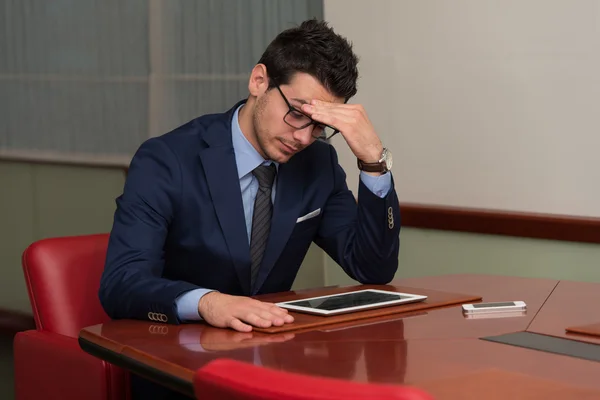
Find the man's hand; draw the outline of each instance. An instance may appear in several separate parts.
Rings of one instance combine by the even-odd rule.
[[[223,328],[229,327],[237,331],[244,332],[248,332],[252,331],[252,326],[266,328],[273,326],[281,326],[294,320],[292,316],[288,314],[287,310],[281,308],[271,303],[262,302],[248,297],[236,296],[229,295],[216,292],[210,292],[203,296],[198,305],[199,315],[212,326]]]
[[[362,105],[333,103],[317,100],[313,100],[310,105],[305,103],[302,107],[302,111],[306,112],[314,120],[338,129],[343,136],[356,157],[366,163],[374,163],[380,160],[383,150],[383,146],[371,123],[368,118],[367,114]]]

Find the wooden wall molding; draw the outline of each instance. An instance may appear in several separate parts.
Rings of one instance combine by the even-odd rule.
[[[10,310],[0,309],[0,335],[13,337],[17,332],[34,329],[36,328],[33,316],[29,314],[23,312]]]
[[[600,243],[600,218],[508,211],[416,204],[409,203],[400,203],[402,227],[408,227],[437,230],[477,233],[575,242]]]
[[[74,153],[55,152],[51,151],[23,150],[9,150],[0,148],[0,161],[34,164],[39,164],[63,166],[88,167],[114,169],[127,169],[132,156],[121,156],[96,154]]]

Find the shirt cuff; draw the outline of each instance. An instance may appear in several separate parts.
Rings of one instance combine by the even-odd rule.
[[[391,172],[389,171],[379,176],[373,176],[361,171],[360,176],[362,182],[370,191],[376,195],[381,198],[385,197],[388,193],[391,187]]]
[[[198,321],[202,320],[198,310],[198,305],[201,298],[206,294],[210,292],[215,291],[210,289],[203,289],[199,288],[187,292],[179,296],[175,301],[177,309],[177,314],[180,321]]]

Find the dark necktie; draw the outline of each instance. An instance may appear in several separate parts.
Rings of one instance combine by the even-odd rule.
[[[259,182],[259,186],[254,205],[252,224],[250,247],[251,265],[251,285],[254,287],[269,235],[273,208],[271,198],[272,187],[276,173],[276,168],[274,164],[267,166],[260,166],[253,170],[253,173]]]

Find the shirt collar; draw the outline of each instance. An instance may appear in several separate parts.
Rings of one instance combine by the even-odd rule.
[[[268,165],[273,162],[278,170],[279,164],[273,161],[264,159],[246,138],[241,129],[239,122],[239,110],[245,105],[243,104],[236,109],[232,118],[231,128],[232,130],[232,140],[238,172],[238,178],[241,178],[251,172],[257,167],[262,164]]]

